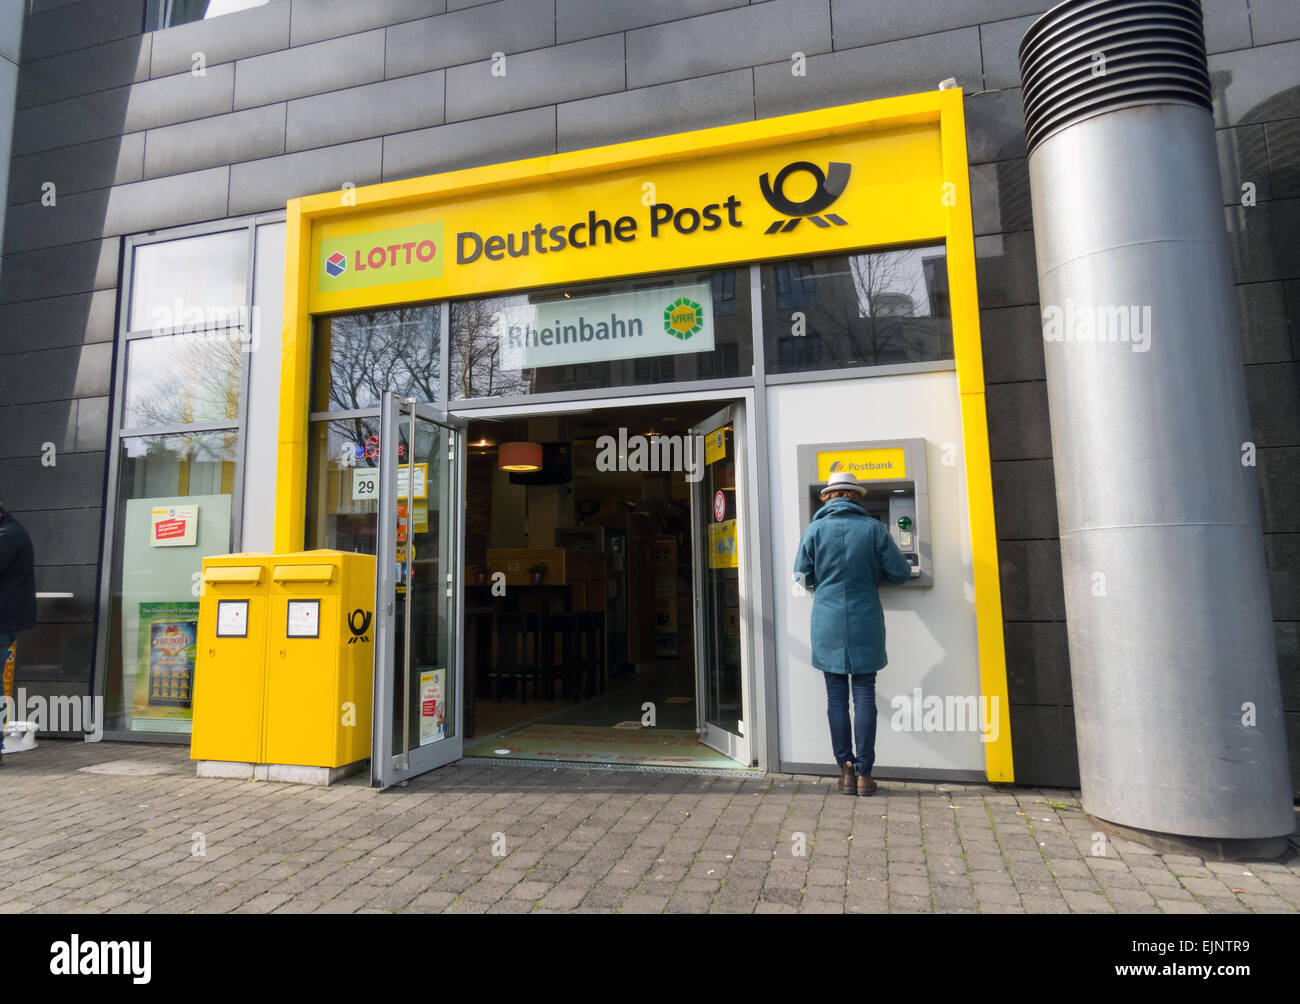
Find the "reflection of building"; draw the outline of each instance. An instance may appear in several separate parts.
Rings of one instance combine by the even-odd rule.
[[[580,284],[589,296],[671,280],[709,282],[716,341],[712,351],[503,370],[493,302],[526,300],[531,284],[316,319],[314,357],[282,365],[286,204],[296,198],[640,139],[882,97],[932,91],[942,76],[961,83],[975,247],[990,451],[1010,706],[1018,779],[1068,786],[1077,779],[1057,524],[1015,46],[1027,26],[993,2],[956,5],[933,25],[904,4],[888,25],[860,0],[837,0],[796,27],[812,68],[859,60],[861,69],[807,88],[759,28],[776,3],[716,11],[688,2],[681,17],[658,24],[653,5],[493,2],[403,21],[385,5],[317,5],[279,0],[209,21],[144,32],[145,3],[117,0],[36,9],[26,16],[0,277],[0,422],[56,444],[58,465],[43,466],[34,443],[17,441],[0,461],[3,500],[34,533],[42,583],[75,599],[42,602],[40,627],[19,642],[18,685],[51,695],[120,690],[122,602],[152,602],[123,592],[126,505],[145,498],[220,495],[231,500],[228,532],[213,549],[272,547],[276,471],[284,453],[276,423],[285,371],[329,368],[328,397],[311,401],[302,418],[310,453],[321,458],[378,433],[374,412],[386,388],[446,407],[547,394],[551,402],[592,400],[597,394],[666,393],[682,385],[766,393],[816,379],[867,379],[863,371],[887,365],[921,380],[956,366],[950,260],[940,240],[790,256],[774,252],[691,272],[664,261],[617,279],[591,274]],[[1292,212],[1283,180],[1294,179],[1292,86],[1272,67],[1296,65],[1296,30],[1276,12],[1213,0],[1207,25],[1211,69],[1224,80],[1217,107],[1261,483],[1275,620],[1293,738],[1296,726],[1297,541],[1294,494],[1283,489],[1297,418],[1294,349],[1287,331],[1295,253],[1262,222]],[[204,304],[259,307],[257,352],[155,338],[150,306],[165,287]],[[481,73],[503,22],[515,33],[509,58],[530,69],[483,87]],[[755,193],[745,235],[758,247],[771,215]],[[320,477],[304,488],[306,511],[341,486]],[[562,72],[576,46],[594,53],[579,78]],[[1241,207],[1241,184],[1254,181],[1261,206]],[[191,74],[192,53],[206,53],[206,75]],[[42,205],[44,182],[57,184],[57,204]],[[199,259],[181,249],[187,240],[210,252]],[[0,73],[0,124],[10,106]],[[876,60],[878,44],[903,58]],[[1018,6],[1028,16],[1051,3]],[[353,546],[374,546],[360,530]]]
[[[771,290],[764,286],[765,311],[788,320],[789,334],[779,336],[775,348],[781,370],[795,372],[815,365],[830,364],[843,367],[932,362],[951,358],[952,348],[946,289],[946,261],[943,252],[927,257],[921,248],[821,260],[785,262],[772,266]]]
[[[891,317],[901,318],[916,316],[916,305],[912,296],[902,293],[883,292],[875,294],[872,298],[871,316],[878,318]]]

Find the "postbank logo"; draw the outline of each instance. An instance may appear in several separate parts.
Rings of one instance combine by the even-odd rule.
[[[667,333],[681,340],[686,340],[701,330],[703,325],[702,305],[688,298],[678,298],[664,310],[664,326]]]
[[[319,251],[322,266],[318,269],[317,291],[322,293],[439,278],[443,273],[443,223],[435,222],[337,237],[323,241]]]
[[[819,228],[847,225],[847,221],[835,213],[824,212],[840,197],[847,185],[852,167],[847,163],[831,161],[825,174],[817,165],[807,161],[797,161],[784,166],[770,182],[767,172],[760,176],[759,183],[762,194],[769,206],[786,217],[777,219],[764,230],[765,235],[792,232],[805,217]],[[813,179],[815,187],[813,193],[797,203],[786,196],[785,185],[791,176],[798,173],[809,174]]]
[[[818,479],[825,482],[833,472],[852,472],[860,480],[885,480],[906,478],[905,450],[900,446],[874,449],[823,451],[817,454]]]

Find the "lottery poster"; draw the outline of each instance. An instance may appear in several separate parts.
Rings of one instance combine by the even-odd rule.
[[[192,700],[197,643],[198,603],[163,603],[155,602],[139,604],[140,650],[137,665],[133,716],[136,722],[164,719],[187,720],[192,717]]]

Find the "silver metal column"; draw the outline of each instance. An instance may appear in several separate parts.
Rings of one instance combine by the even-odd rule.
[[[1032,24],[1020,45],[1034,223],[1083,807],[1099,818],[1128,827],[1185,837],[1257,840],[1291,833],[1294,825],[1269,590],[1266,572],[1232,278],[1222,207],[1200,9],[1185,0],[1068,0]]]

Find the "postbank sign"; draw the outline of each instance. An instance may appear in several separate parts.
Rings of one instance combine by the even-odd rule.
[[[309,311],[327,312],[547,286],[601,278],[828,253],[840,250],[944,238],[946,227],[939,133],[936,122],[877,129],[842,130],[766,147],[729,147],[676,160],[659,153],[652,162],[612,165],[601,171],[548,171],[554,157],[526,163],[538,169],[510,186],[477,186],[471,191],[456,188],[458,173],[381,186],[372,191],[425,182],[419,197],[367,200],[368,189],[353,191],[357,205],[345,211],[315,213],[311,230]]]

